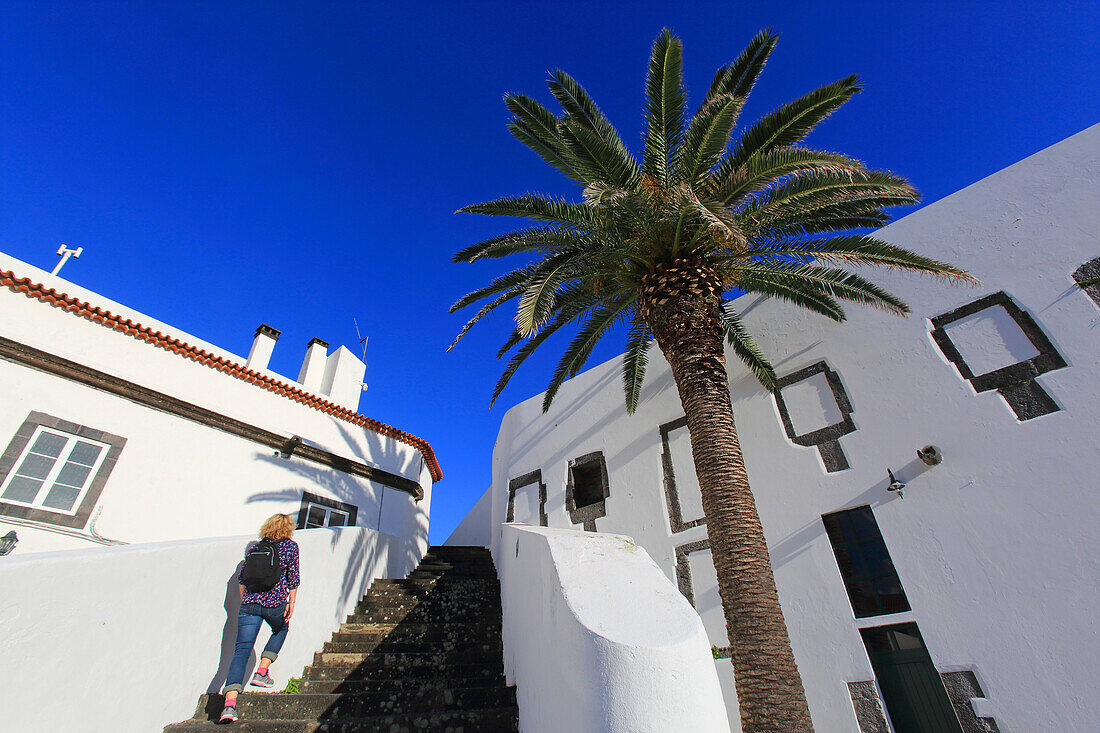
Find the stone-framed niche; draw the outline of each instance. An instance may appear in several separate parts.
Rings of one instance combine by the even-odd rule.
[[[857,429],[851,416],[854,409],[839,377],[823,360],[778,379],[773,394],[784,430],[791,441],[797,445],[816,447],[828,473],[849,469],[849,464],[839,441],[839,437],[853,432]]]
[[[713,654],[716,659],[728,659],[732,657],[732,648],[725,639],[724,618],[721,600],[717,590],[717,577],[714,567],[709,538],[680,545],[674,548],[676,562],[675,571],[677,586],[680,591],[689,602],[701,615],[711,608],[700,608],[698,604],[701,600],[705,605],[709,604],[718,610],[722,617],[722,627],[723,645],[714,645]]]
[[[532,523],[531,521],[536,515],[540,526],[548,526],[548,516],[546,512],[547,488],[542,479],[541,470],[539,469],[509,480],[509,488],[506,522],[517,522],[517,503],[519,504],[521,517],[518,521]]]
[[[595,519],[606,516],[606,500],[610,494],[608,474],[602,452],[596,451],[570,460],[568,465],[566,491],[566,507],[573,524],[582,524],[584,531],[597,532]]]
[[[661,461],[666,504],[672,533],[678,533],[706,523],[702,506],[701,494],[691,451],[691,446],[686,416],[659,426],[659,430],[662,447]]]
[[[1100,256],[1083,264],[1075,270],[1072,276],[1075,283],[1100,307]]]
[[[1056,402],[1035,380],[1040,374],[1066,367],[1067,363],[1032,317],[1022,309],[1005,292],[1000,291],[933,318],[931,336],[944,355],[977,392],[996,390],[1005,400],[1020,422],[1061,410]]]

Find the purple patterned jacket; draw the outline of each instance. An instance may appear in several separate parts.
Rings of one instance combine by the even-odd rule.
[[[257,593],[244,592],[241,603],[255,603],[265,607],[272,608],[277,607],[286,603],[291,589],[296,589],[300,583],[299,560],[299,551],[298,546],[294,541],[287,538],[279,541],[277,547],[283,572],[278,582],[269,590]],[[238,583],[243,585],[243,565],[238,574]],[[252,547],[250,543],[248,550]]]

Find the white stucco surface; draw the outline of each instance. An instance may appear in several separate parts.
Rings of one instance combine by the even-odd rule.
[[[3,728],[12,731],[77,731],[87,733],[160,730],[164,725],[192,717],[200,693],[219,691],[233,653],[239,596],[235,575],[251,537],[228,537],[3,558],[0,564],[0,646],[4,655],[0,676]],[[279,692],[292,676],[299,676],[314,654],[352,610],[374,578],[404,577],[423,556],[417,542],[361,528],[305,530],[293,535],[300,548],[301,581],[291,628],[277,662],[270,668]],[[262,629],[247,674],[251,673],[270,632]]]
[[[454,530],[444,544],[450,546],[475,546],[488,547],[490,543],[490,535],[492,487],[484,492],[470,512]]]
[[[359,525],[402,536],[418,536],[426,549],[432,480],[423,455],[410,445],[337,418],[332,415],[7,288],[0,288],[0,335],[237,420],[286,436],[300,435],[305,443],[420,483],[426,497],[417,503],[410,494],[294,456],[287,458],[260,444],[72,381],[0,359],[0,452],[33,410],[127,439],[88,525],[74,533],[0,518],[0,534],[14,528],[20,538],[15,554],[96,546],[90,537],[93,523],[96,534],[126,543],[230,535],[252,528],[277,511],[297,516],[305,492],[357,506]],[[0,270],[9,270],[238,363],[245,359],[0,253]],[[358,401],[362,362],[341,346],[328,359],[326,376],[341,401],[353,407]],[[293,386],[292,378],[267,373]]]
[[[878,234],[892,243],[962,266],[982,281],[977,287],[959,287],[931,279],[879,271],[868,274],[913,307],[907,319],[848,304],[848,321],[840,325],[782,303],[745,297],[737,302],[747,326],[782,377],[823,361],[836,372],[852,404],[855,431],[838,439],[851,468],[828,474],[816,448],[796,445],[783,430],[776,402],[731,354],[727,354],[734,413],[793,645],[817,731],[857,731],[848,682],[874,679],[859,628],[916,621],[938,671],[972,670],[987,694],[973,705],[1005,731],[1092,730],[1096,725],[1093,682],[1100,673],[1100,639],[1092,617],[1100,602],[1100,536],[1096,476],[1100,474],[1100,391],[1100,308],[1070,277],[1081,264],[1100,256],[1100,124],[893,223]],[[507,560],[515,544],[501,540],[510,480],[539,469],[546,485],[549,527],[574,529],[564,503],[568,461],[595,451],[603,452],[611,489],[597,531],[632,535],[670,579],[675,578],[677,547],[707,539],[706,524],[674,531],[664,490],[660,428],[684,415],[666,361],[653,348],[638,411],[625,415],[618,358],[566,381],[548,413],[541,412],[541,394],[512,408],[503,419],[493,458],[492,531],[494,554]],[[977,393],[932,340],[930,319],[1000,290],[1032,317],[1068,364],[1034,380],[1054,398],[1058,411],[1021,422],[997,391]],[[820,516],[864,504],[871,507],[912,608],[909,612],[856,619]],[[1014,323],[995,308],[947,329],[976,374],[1035,354]],[[687,555],[698,610],[713,646],[727,643],[708,549]],[[840,411],[823,379],[785,390],[798,431],[837,421]],[[701,518],[697,483],[684,446],[686,429],[668,433],[683,521]],[[716,661],[731,719],[737,721],[731,664]],[[928,468],[915,454],[928,443],[943,450],[943,465]],[[904,499],[887,491],[887,467],[906,485]]]
[[[506,524],[495,559],[501,579],[504,620],[505,670],[510,684],[517,684],[521,729],[526,733],[559,733],[563,731],[675,733],[680,731],[721,732],[729,731],[706,635],[697,615],[646,553],[628,537]]]

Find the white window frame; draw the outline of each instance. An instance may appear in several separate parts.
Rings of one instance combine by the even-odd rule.
[[[112,446],[107,443],[41,425],[37,425],[26,445],[20,453],[8,475],[0,486],[0,501],[8,504],[31,507],[38,510],[69,516],[75,516],[79,510],[82,502],[98,473]],[[55,435],[66,440],[66,444],[59,454],[32,502],[25,502],[3,497],[11,482],[18,476],[17,472],[39,437],[43,433]],[[48,495],[61,471],[78,442],[84,442],[98,446],[101,450],[95,462],[91,467],[73,503],[72,508],[68,511],[46,506],[42,503]]]
[[[350,512],[342,509],[327,506],[313,502],[307,502],[306,509],[306,524],[305,529],[321,528],[335,526],[347,527],[351,516]],[[323,524],[310,526],[309,521],[309,515],[314,507],[324,510],[325,514]],[[344,522],[339,525],[331,525],[330,520],[334,514],[338,514],[344,517]]]

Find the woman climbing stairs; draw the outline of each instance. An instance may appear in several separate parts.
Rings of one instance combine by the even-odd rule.
[[[237,701],[240,720],[229,728],[256,733],[322,733],[444,731],[452,733],[493,733],[519,730],[515,691],[504,684],[502,660],[500,588],[488,549],[472,547],[432,547],[418,567],[404,580],[376,580],[355,610],[305,669],[297,694],[243,692]],[[165,727],[165,733],[211,730],[222,707],[222,695],[202,695],[194,718]]]

